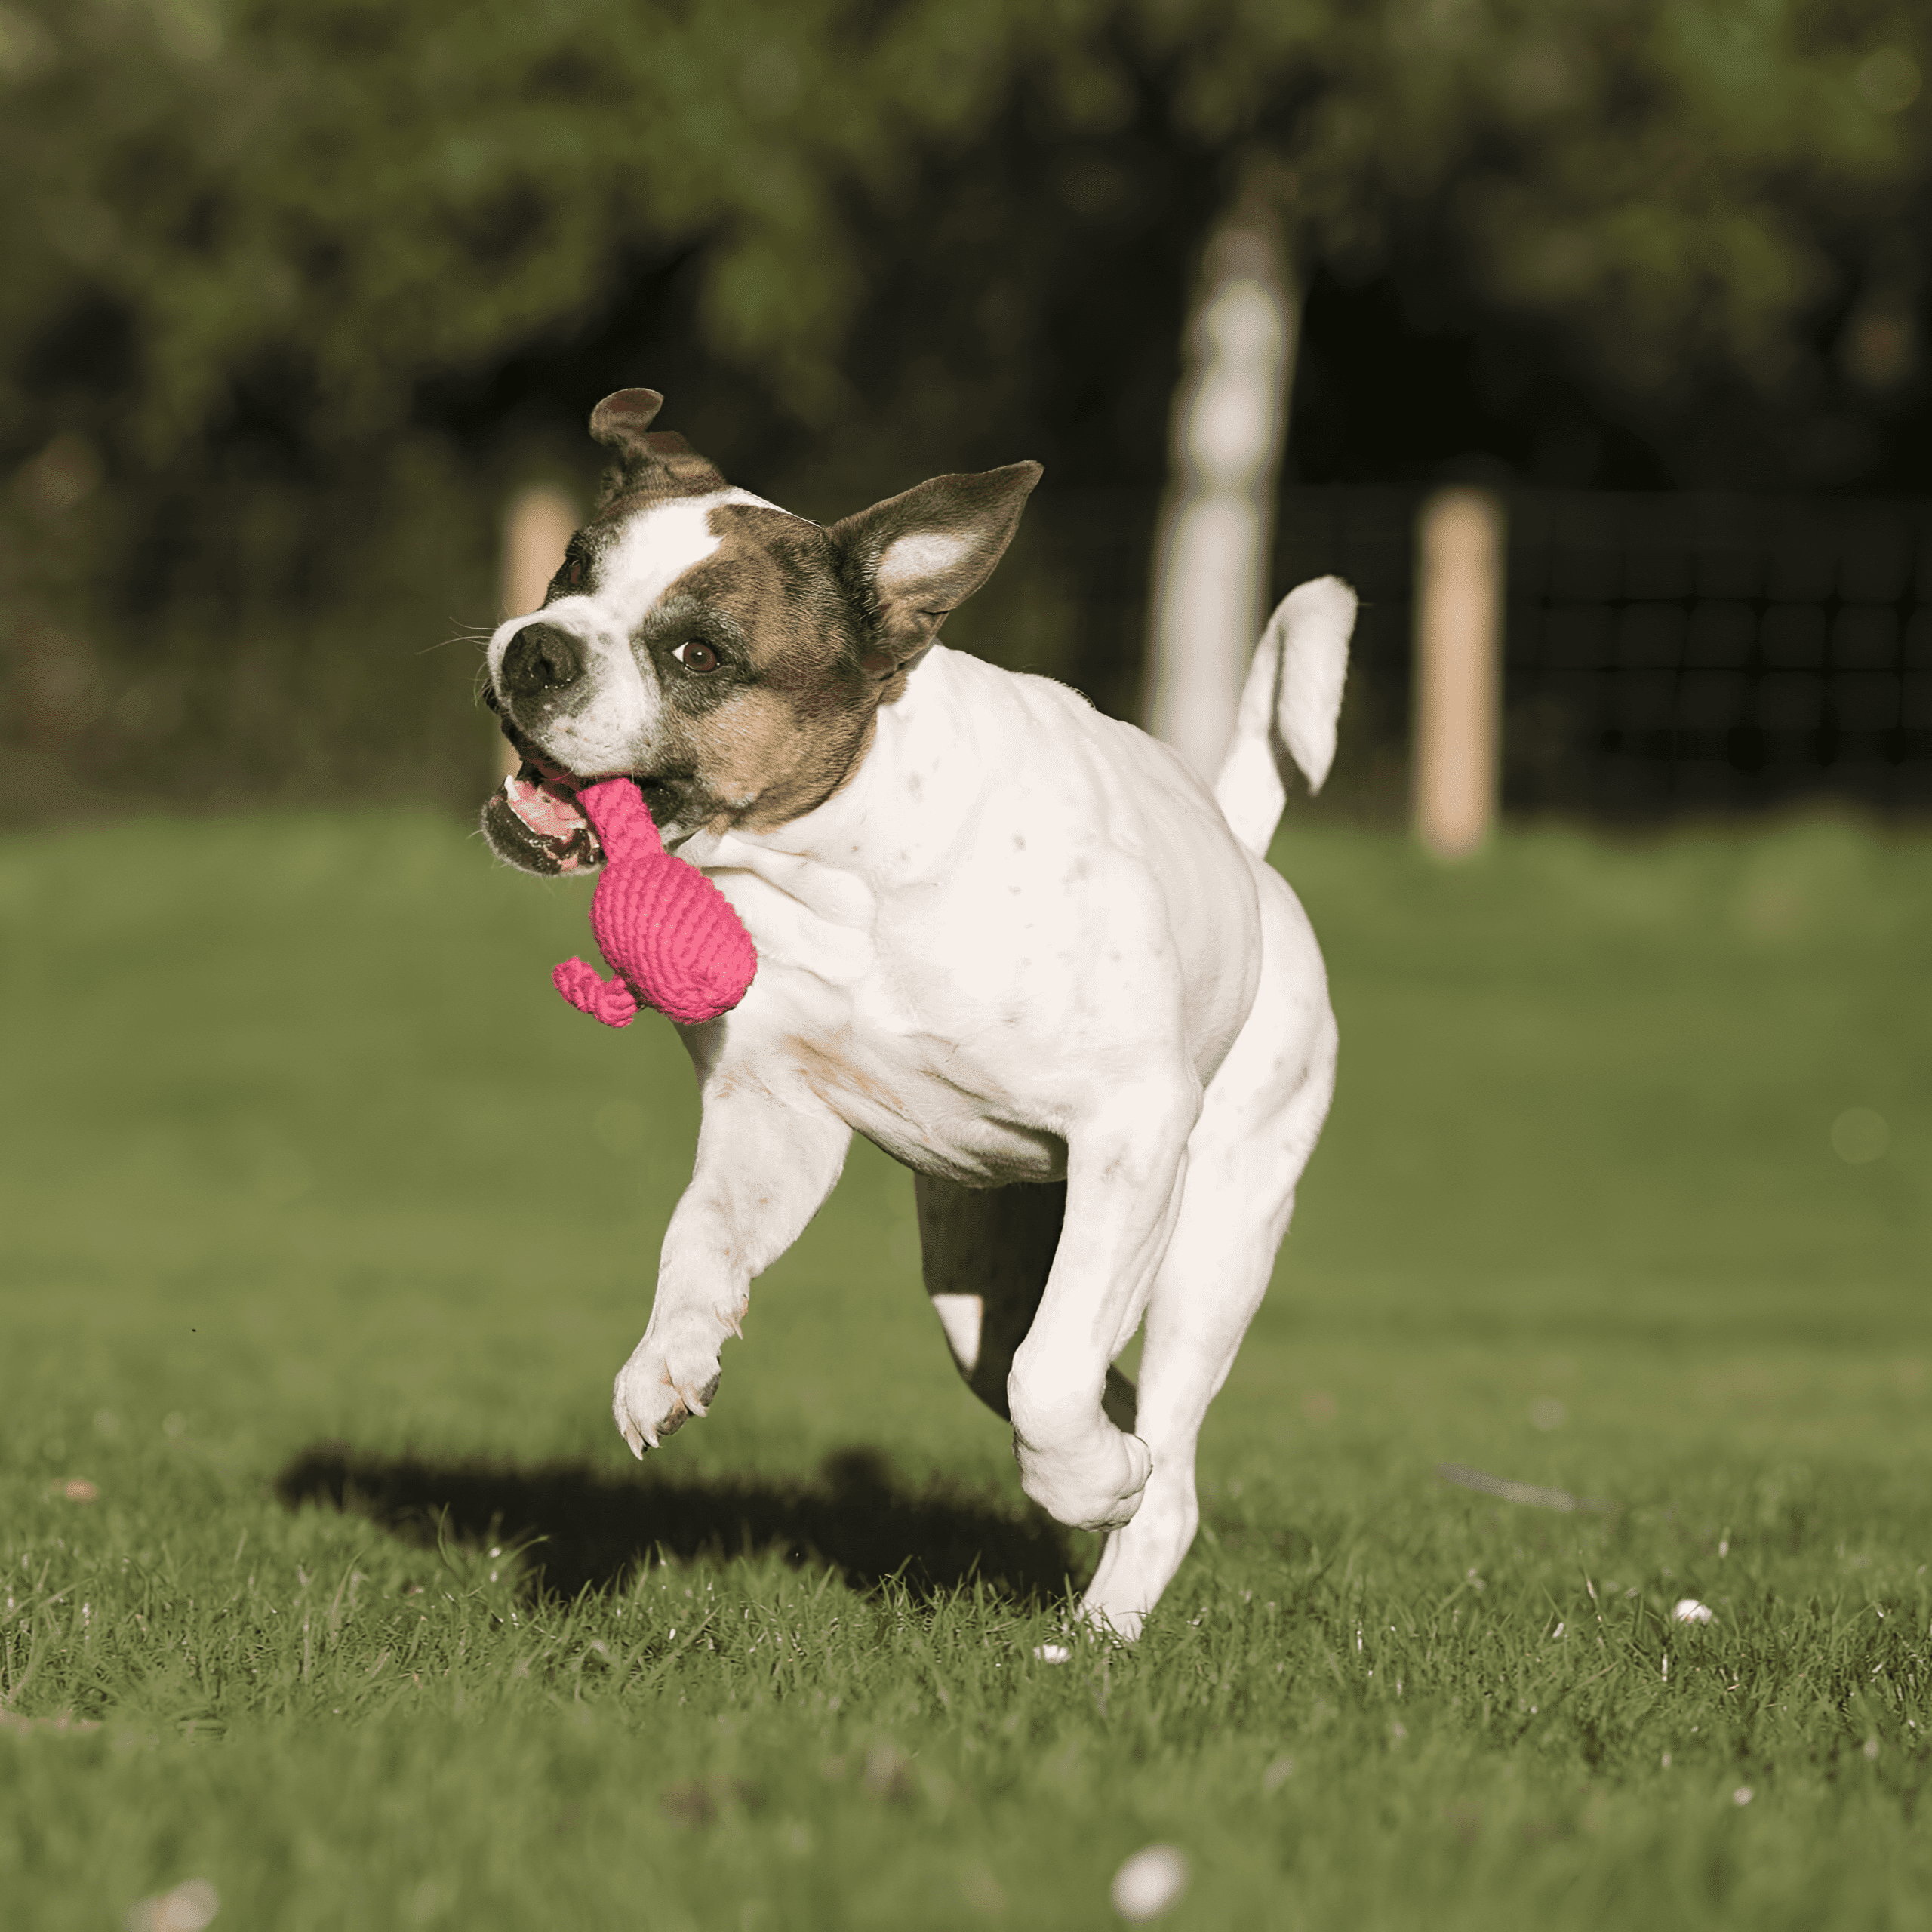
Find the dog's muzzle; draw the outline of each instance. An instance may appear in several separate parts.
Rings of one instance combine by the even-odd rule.
[[[577,799],[575,783],[569,774],[525,754],[518,772],[506,778],[484,807],[481,823],[487,841],[500,857],[524,869],[549,876],[593,870],[603,863],[604,854],[595,833]]]

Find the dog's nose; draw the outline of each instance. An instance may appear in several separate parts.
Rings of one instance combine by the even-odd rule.
[[[570,685],[582,676],[585,666],[579,641],[555,626],[540,624],[527,626],[516,634],[506,649],[497,681],[505,693],[513,697],[531,697],[546,690]]]

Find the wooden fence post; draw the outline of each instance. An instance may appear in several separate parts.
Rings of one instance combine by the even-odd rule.
[[[1424,503],[1417,521],[1413,819],[1416,836],[1440,857],[1457,859],[1477,850],[1491,832],[1498,800],[1501,695],[1501,638],[1506,552],[1503,506],[1487,491],[1460,487],[1441,491]]]
[[[510,500],[503,521],[500,597],[503,617],[525,614],[540,607],[550,581],[561,564],[568,543],[581,521],[577,507],[568,494],[554,485],[537,485],[521,489]],[[502,774],[513,774],[518,762],[515,752],[499,732],[496,736]]]

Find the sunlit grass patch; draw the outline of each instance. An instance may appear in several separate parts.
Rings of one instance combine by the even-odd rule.
[[[0,1324],[0,1892],[10,1924],[98,1927],[192,1879],[219,1893],[218,1925],[1102,1926],[1124,1862],[1166,1844],[1185,1867],[1161,1924],[1307,1927],[1913,1924],[1921,1918],[1932,1564],[1932,1325],[1924,1297],[1932,844],[1827,821],[1620,845],[1558,830],[1517,835],[1459,872],[1346,828],[1295,833],[1278,852],[1325,940],[1345,1038],[1342,1091],[1275,1289],[1203,1438],[1203,1537],[1137,1651],[1067,1639],[1064,1614],[1094,1546],[1044,1523],[1020,1497],[1002,1429],[958,1386],[919,1291],[906,1177],[865,1149],[800,1247],[760,1284],[713,1411],[638,1469],[609,1428],[608,1380],[643,1324],[654,1244],[690,1161],[691,1079],[668,1028],[615,1039],[554,1001],[548,964],[580,944],[583,895],[506,875],[437,820],[372,815],[133,826],[0,844],[9,1109],[0,1193],[11,1258]]]

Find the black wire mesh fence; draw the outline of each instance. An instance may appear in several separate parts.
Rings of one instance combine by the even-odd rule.
[[[1506,808],[1626,817],[1761,808],[1810,798],[1832,797],[1888,811],[1932,806],[1932,505],[1915,503],[1509,491],[1502,791]],[[1284,494],[1276,561],[1278,590],[1325,568],[1351,577],[1365,598],[1350,696],[1363,700],[1375,757],[1386,770],[1406,739],[1411,670],[1414,523],[1420,492],[1297,490]]]
[[[1505,802],[1523,807],[1565,807],[1612,814],[1759,807],[1807,795],[1828,795],[1884,810],[1932,804],[1932,506],[1912,503],[1534,494],[1512,500],[1505,741]]]
[[[1506,809],[1626,819],[1744,810],[1825,796],[1896,813],[1932,808],[1932,503],[1649,496],[1509,491],[1502,792]],[[464,798],[489,781],[493,740],[471,700],[477,646],[443,639],[494,619],[491,520],[441,473],[416,494],[441,507],[435,526],[399,524],[390,547],[294,541],[280,525],[252,546],[245,515],[189,528],[135,612],[91,608],[83,595],[94,511],[5,506],[14,542],[0,543],[0,816],[29,816],[90,786],[131,797],[429,794]],[[1066,678],[1117,715],[1139,718],[1156,497],[1146,489],[1071,490],[1037,496],[1006,564],[949,626],[948,639],[1002,663]],[[1331,799],[1334,809],[1398,820],[1407,810],[1415,528],[1420,489],[1290,488],[1281,497],[1274,592],[1331,571],[1353,582],[1363,598]]]
[[[1887,811],[1932,808],[1932,504],[1866,500],[1730,498],[1506,491],[1509,521],[1502,788],[1506,808],[1626,818],[1741,810],[1828,796]],[[1275,553],[1275,595],[1326,571],[1343,575],[1362,596],[1334,787],[1345,805],[1399,813],[1407,797],[1416,516],[1425,493],[1411,488],[1292,488],[1283,492]],[[1138,498],[1091,493],[1049,511],[1041,535],[1075,615],[1076,639],[1059,670],[1123,715],[1135,715],[1139,687],[1111,669],[1133,663],[1146,612],[1146,553],[1154,511]]]

